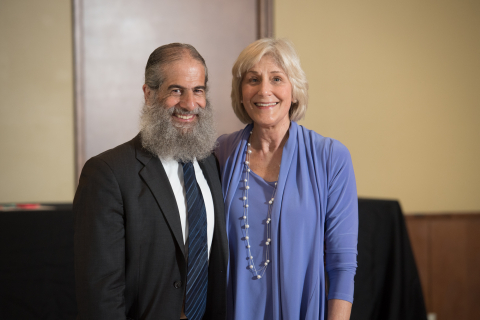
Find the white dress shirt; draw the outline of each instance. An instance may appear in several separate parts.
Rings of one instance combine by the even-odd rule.
[[[184,243],[188,254],[188,226],[186,196],[186,191],[184,185],[184,177],[182,165],[173,159],[164,159],[160,158],[162,164],[164,168],[175,196],[180,217]],[[196,179],[203,197],[206,209],[207,227],[208,256],[210,255],[210,251],[214,229],[214,208],[212,195],[207,182],[203,174],[204,173],[195,159],[193,163]]]

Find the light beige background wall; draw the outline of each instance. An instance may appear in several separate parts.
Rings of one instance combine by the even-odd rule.
[[[480,211],[480,2],[467,0],[427,1],[363,1],[275,0],[275,32],[277,37],[286,37],[294,42],[310,84],[310,101],[306,119],[300,123],[321,134],[341,140],[350,150],[354,161],[359,196],[399,199],[405,212]]]
[[[27,0],[0,0],[0,202],[72,202],[74,189],[73,104],[72,38],[71,23],[71,1],[55,0]]]
[[[275,0],[275,31],[277,36],[290,38],[297,48],[310,83],[310,105],[304,125],[326,136],[337,138],[349,147],[353,157],[360,196],[394,198],[400,200],[406,212],[420,212],[480,210],[480,44],[480,2],[467,0],[386,2],[382,1],[361,1]],[[72,42],[70,2],[61,0],[27,1],[1,0],[0,9],[0,202],[27,201],[71,201],[74,190],[73,106]]]

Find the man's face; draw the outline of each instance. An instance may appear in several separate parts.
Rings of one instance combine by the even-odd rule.
[[[166,66],[163,71],[164,78],[165,80],[159,89],[156,95],[145,84],[143,88],[146,102],[151,105],[158,103],[169,111],[171,123],[178,128],[189,129],[195,126],[198,121],[198,114],[199,108],[204,109],[206,104],[205,70],[203,65],[190,57],[185,57]],[[158,101],[151,101],[155,99]]]
[[[213,118],[213,110],[206,98],[205,77],[205,70],[203,65],[198,61],[188,57],[165,66],[163,71],[164,81],[158,90],[152,91],[148,86],[144,85],[145,104],[142,110],[141,123],[142,146],[153,154],[166,159],[170,158],[184,162],[204,159],[210,155],[215,145],[216,137],[215,126]]]

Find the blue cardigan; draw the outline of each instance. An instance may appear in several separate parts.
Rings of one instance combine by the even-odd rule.
[[[288,139],[284,147],[277,189],[277,194],[272,211],[272,234],[271,261],[273,305],[273,319],[326,319],[325,269],[328,274],[330,283],[328,299],[340,299],[353,302],[354,277],[356,269],[358,222],[358,205],[355,179],[350,154],[347,148],[336,140],[324,137],[291,121]],[[249,124],[243,130],[219,137],[216,155],[220,163],[227,226],[229,226],[231,206],[242,172],[242,165],[245,160],[245,146],[253,126]],[[230,272],[227,273],[228,290],[232,290]],[[226,304],[230,307],[235,307],[235,298]]]

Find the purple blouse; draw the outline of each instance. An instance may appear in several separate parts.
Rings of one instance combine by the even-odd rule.
[[[228,302],[236,298],[235,308],[229,307],[227,311],[227,319],[273,320],[271,284],[272,277],[270,265],[265,269],[265,273],[261,272],[262,278],[257,279],[254,271],[248,267],[250,258],[252,256],[257,270],[264,266],[267,248],[265,244],[267,237],[267,226],[266,222],[268,209],[268,202],[271,198],[275,187],[275,182],[268,182],[251,171],[248,178],[249,192],[249,207],[248,218],[250,243],[251,247],[249,251],[245,238],[243,200],[245,185],[243,181],[239,182],[230,214],[230,222],[227,226],[229,236],[230,270],[231,288],[227,292]]]
[[[249,125],[243,130],[219,138],[216,154],[220,164],[230,251],[229,266],[227,277],[227,304],[229,319],[239,320],[266,319],[326,319],[325,270],[328,274],[330,285],[328,299],[340,299],[353,302],[354,278],[356,267],[358,221],[358,205],[354,173],[350,155],[346,147],[336,140],[323,137],[291,121],[288,139],[284,147],[276,195],[272,210],[270,263],[263,278],[254,280],[251,272],[247,268],[245,244],[241,238],[242,232],[240,221],[243,210],[241,201],[244,175],[245,147],[253,125]],[[251,174],[249,196],[250,209],[249,216],[250,234],[252,238],[252,254],[261,255],[255,260],[261,263],[264,246],[259,246],[256,251],[254,245],[264,239],[265,228],[261,220],[266,218],[267,209],[263,195],[268,195],[270,186],[258,176]],[[252,200],[261,203],[254,206]],[[251,220],[257,215],[259,221]]]

